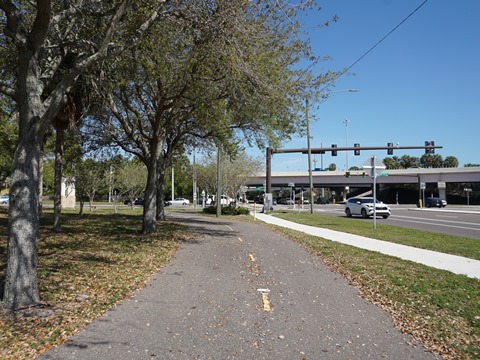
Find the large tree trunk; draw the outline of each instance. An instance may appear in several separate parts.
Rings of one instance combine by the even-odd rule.
[[[10,194],[9,217],[9,231],[7,253],[7,269],[4,292],[4,306],[12,310],[37,304],[40,300],[37,283],[37,243],[39,228],[38,201],[38,182],[42,137],[37,137],[34,132],[19,132],[19,139],[12,171]]]
[[[145,193],[143,216],[143,222],[142,233],[145,234],[154,233],[156,230],[156,224],[157,192],[157,160],[153,154],[156,152],[152,151],[152,155],[148,164],[147,167],[148,172]]]
[[[43,86],[40,80],[38,54],[31,50],[20,52],[20,67],[17,85],[19,116],[19,130],[18,141],[12,168],[9,211],[9,229],[7,251],[7,268],[4,291],[4,307],[12,310],[37,304],[40,300],[37,283],[37,245],[39,229],[39,200],[38,196],[40,164],[42,151],[43,139],[47,129],[46,122],[41,122],[41,117],[45,112],[42,97]]]

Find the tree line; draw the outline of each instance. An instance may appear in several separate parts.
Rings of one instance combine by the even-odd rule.
[[[425,154],[420,157],[418,157],[407,155],[387,157],[382,160],[387,169],[394,169],[423,168],[446,168],[459,167],[459,160],[454,156],[447,156],[444,158],[439,154]],[[325,170],[335,171],[337,167],[335,163],[331,163]],[[469,164],[471,163],[463,165],[466,167],[473,167],[480,166],[480,164]],[[356,166],[352,166],[348,170],[363,170]]]

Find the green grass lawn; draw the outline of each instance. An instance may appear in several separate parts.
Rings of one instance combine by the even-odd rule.
[[[372,223],[358,219],[307,213],[297,213],[285,211],[274,211],[273,215],[283,219],[307,225],[325,228],[391,242],[445,253],[457,255],[480,260],[480,240],[469,238],[418,230],[383,224],[382,225],[381,220],[377,221],[376,231],[373,228]]]

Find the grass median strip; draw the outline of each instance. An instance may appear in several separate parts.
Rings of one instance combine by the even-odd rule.
[[[406,228],[383,224],[378,219],[376,231],[372,227],[372,222],[356,219],[334,216],[304,213],[298,213],[275,211],[273,215],[282,219],[302,224],[334,230],[386,241],[454,255],[464,256],[473,259],[480,260],[480,240],[469,238]]]
[[[182,225],[170,222],[158,223],[158,234],[146,236],[139,235],[142,209],[122,209],[119,214],[112,214],[112,210],[97,210],[82,216],[64,211],[63,217],[63,232],[57,233],[52,232],[52,214],[47,210],[43,217],[39,246],[38,280],[42,304],[54,310],[52,316],[41,318],[17,318],[13,320],[5,317],[0,318],[0,359],[31,359],[65,340],[74,333],[123,299],[127,298],[140,288],[163,266],[169,261],[179,246],[179,240],[189,240],[189,236]],[[6,211],[1,211],[0,216],[0,284],[4,281],[6,257],[6,240],[7,218]]]
[[[363,297],[388,311],[401,330],[412,335],[432,351],[443,355],[445,359],[480,359],[480,281],[385,255],[349,246],[280,227],[271,226],[276,231],[301,244],[314,253],[319,255],[329,267],[343,275],[360,290]],[[466,256],[473,254],[478,258],[478,240],[457,237],[395,227],[382,224],[376,232],[367,228],[372,224],[352,219],[339,219],[329,216],[305,214],[289,214],[276,212],[274,216],[308,225],[317,226],[403,244],[435,250]],[[436,244],[438,238],[441,245]]]

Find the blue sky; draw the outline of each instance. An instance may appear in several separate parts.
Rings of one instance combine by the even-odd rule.
[[[467,163],[480,163],[478,147],[480,138],[480,0],[428,0],[417,12],[350,70],[351,74],[342,76],[336,83],[334,90],[359,89],[356,93],[339,92],[332,94],[325,102],[312,104],[311,115],[312,147],[328,147],[332,144],[346,146],[346,130],[343,120],[348,118],[348,147],[358,142],[363,146],[385,146],[389,142],[406,146],[424,145],[425,140],[432,140],[443,148],[435,151],[443,157],[456,156],[462,166]],[[321,63],[313,69],[318,73],[345,68],[349,66],[416,9],[425,0],[320,0],[321,12],[305,19],[305,27],[324,22],[336,14],[340,20],[330,26],[316,30],[312,33],[314,51],[317,55],[330,56],[331,60]],[[308,169],[307,156],[299,154],[275,154],[272,163],[272,171],[304,171]],[[369,156],[375,155],[382,159],[387,156],[386,151],[363,151],[360,156],[348,155],[348,166],[361,166]],[[328,153],[322,157],[324,167],[336,162],[337,169],[345,169],[346,157],[344,152],[340,152],[336,158]],[[283,144],[282,148],[299,148],[307,146],[306,137],[297,138]],[[394,155],[401,156],[405,154],[422,157],[424,150],[395,150]],[[263,152],[251,151],[252,155],[264,157]],[[316,167],[320,167],[320,156],[316,155]]]

